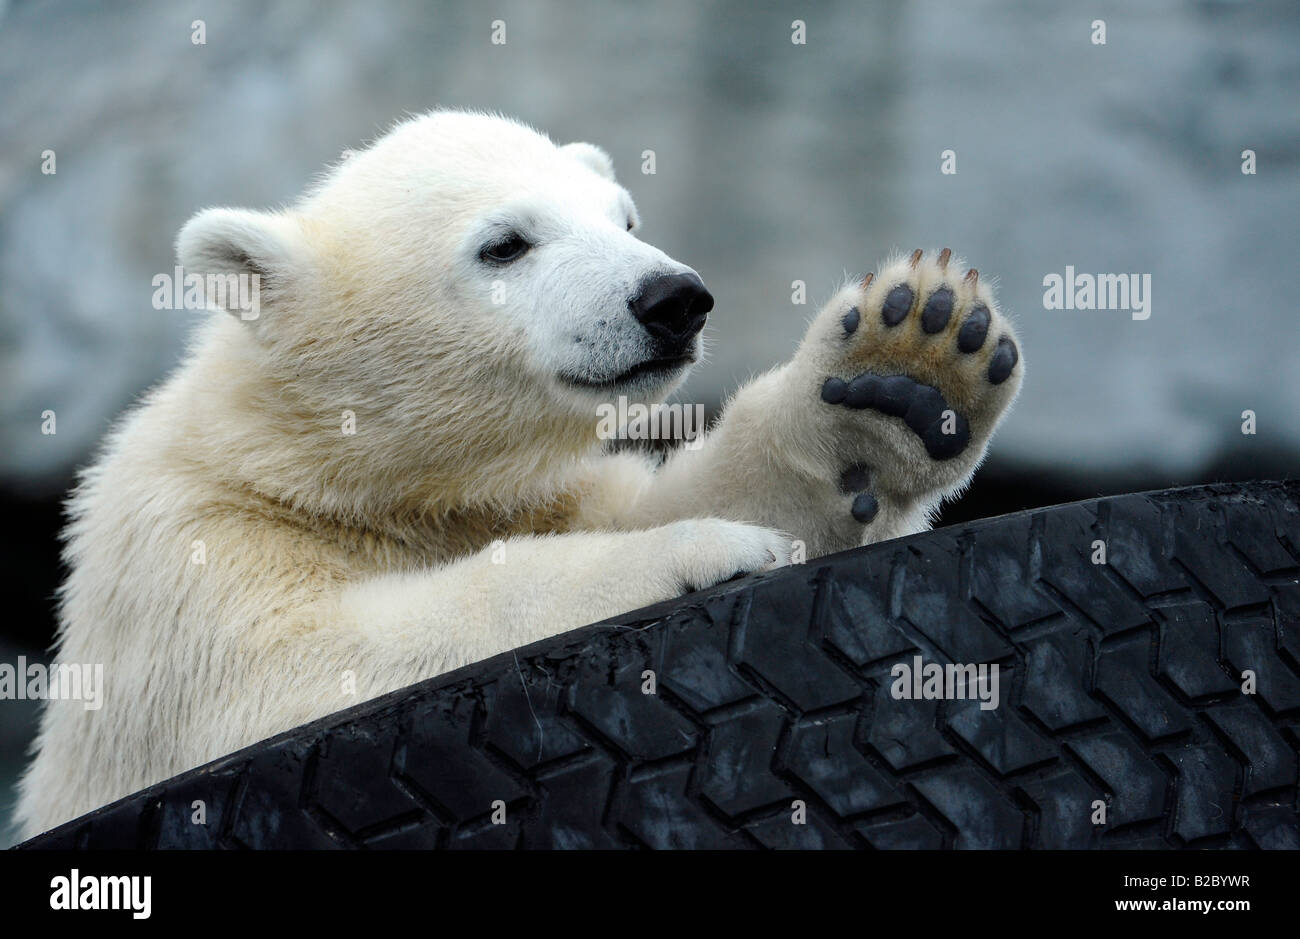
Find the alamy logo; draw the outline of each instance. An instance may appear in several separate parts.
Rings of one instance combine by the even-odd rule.
[[[151,914],[151,875],[120,876],[100,875],[81,875],[79,869],[73,868],[68,876],[55,876],[50,883],[51,888],[50,907],[54,910],[130,910],[134,919],[148,919]]]
[[[1042,284],[1045,288],[1043,299],[1044,310],[1130,310],[1133,320],[1147,320],[1151,314],[1151,274],[1104,274],[1076,273],[1073,265],[1066,265],[1064,276],[1053,272],[1044,276]]]
[[[703,404],[685,405],[680,403],[666,404],[657,403],[648,405],[637,402],[629,402],[626,396],[620,395],[617,403],[603,403],[597,406],[597,436],[602,440],[624,439],[629,440],[684,440],[686,449],[695,450],[702,446],[705,421]]]
[[[890,674],[895,680],[891,686],[891,696],[897,700],[980,700],[980,710],[997,709],[999,702],[999,664],[956,664],[924,663],[922,657],[917,654],[910,665],[904,661],[893,666]]]
[[[19,656],[16,665],[0,662],[0,700],[83,700],[85,710],[97,710],[102,706],[103,664],[53,664],[46,666],[38,662],[28,664],[24,656]]]
[[[196,273],[185,274],[181,266],[176,266],[172,274],[162,273],[154,276],[150,284],[155,288],[152,298],[153,309],[202,310],[212,307],[239,313],[241,320],[252,321],[260,317],[260,275],[256,273],[209,273],[206,277]]]

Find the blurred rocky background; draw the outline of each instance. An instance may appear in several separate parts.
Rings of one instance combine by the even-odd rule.
[[[173,269],[173,235],[195,210],[210,205],[274,206],[291,200],[325,163],[383,131],[395,117],[443,105],[515,114],[563,141],[586,139],[606,147],[642,210],[645,238],[699,269],[719,302],[710,320],[710,358],[680,396],[713,407],[738,381],[787,357],[809,317],[846,274],[862,274],[889,250],[951,246],[998,283],[1002,305],[1016,317],[1029,367],[1023,392],[973,490],[944,513],[946,522],[1109,492],[1226,479],[1294,475],[1300,456],[1300,320],[1294,299],[1300,184],[1300,7],[1292,0],[1098,0],[1086,7],[1015,0],[946,3],[923,0],[572,2],[429,3],[418,0],[118,3],[0,0],[0,503],[6,523],[0,541],[10,613],[0,624],[0,661],[49,656],[60,497],[115,415],[175,363],[195,314],[152,309],[152,276]],[[1044,310],[1043,276],[1076,271],[1151,274],[1152,316],[1137,322],[1125,312]],[[34,707],[0,701],[0,820],[34,723]],[[1258,434],[1241,434],[1242,411],[1257,413]],[[807,305],[791,304],[794,280],[807,283]],[[506,22],[506,44],[491,44],[492,20]],[[941,174],[942,151],[955,151],[956,174]],[[57,413],[57,434],[41,434],[44,411]],[[1257,174],[1240,171],[1245,149],[1256,151]],[[793,20],[806,22],[806,44],[791,43]],[[56,151],[56,174],[41,173],[43,151]],[[640,172],[645,149],[655,150],[656,174]],[[195,19],[206,26],[206,44],[192,43]],[[1106,44],[1094,44],[1095,20],[1104,20]]]

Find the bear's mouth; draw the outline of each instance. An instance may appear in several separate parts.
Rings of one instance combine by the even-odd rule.
[[[581,388],[595,390],[611,390],[646,379],[657,378],[667,378],[671,374],[676,373],[694,363],[696,359],[695,351],[691,351],[677,355],[648,359],[610,378],[599,379],[562,373],[558,377],[566,384]]]

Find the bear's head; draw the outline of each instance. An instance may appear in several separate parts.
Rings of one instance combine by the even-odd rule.
[[[240,367],[257,371],[263,389],[245,400],[273,398],[324,433],[337,432],[337,414],[348,408],[383,440],[384,454],[355,452],[373,473],[453,475],[510,467],[516,475],[545,470],[553,459],[590,449],[595,439],[598,406],[621,395],[644,404],[661,399],[678,385],[700,352],[700,331],[713,301],[696,272],[637,238],[638,216],[630,194],[616,182],[609,157],[591,143],[555,144],[533,129],[497,115],[440,110],[403,122],[364,150],[349,153],[296,203],[281,212],[205,209],[184,225],[178,240],[178,256],[187,275],[256,278],[260,288],[255,312],[210,296],[207,302],[227,308],[224,343],[240,345]]]

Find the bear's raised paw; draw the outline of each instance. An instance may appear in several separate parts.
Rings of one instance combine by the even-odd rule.
[[[928,257],[921,251],[887,262],[879,272],[841,290],[816,318],[795,362],[807,393],[815,394],[831,434],[821,436],[818,449],[830,448],[840,462],[839,489],[851,499],[850,512],[855,520],[866,525],[875,517],[881,497],[938,495],[961,486],[981,459],[995,425],[1018,392],[1024,370],[1013,329],[999,312],[992,292],[975,271],[955,263],[949,248]]]

